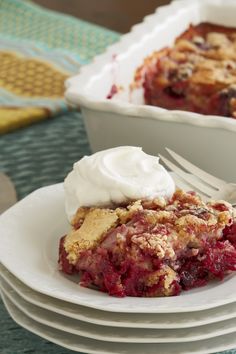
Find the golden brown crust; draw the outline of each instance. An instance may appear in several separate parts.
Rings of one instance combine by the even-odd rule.
[[[151,253],[160,259],[166,258],[173,259],[175,258],[175,253],[173,248],[171,244],[172,243],[168,241],[168,237],[167,235],[157,234],[149,234],[145,233],[141,235],[137,235],[133,236],[131,240],[134,244],[138,245],[140,249],[149,250],[151,251]]]
[[[152,275],[147,277],[147,279],[145,279],[145,284],[150,287],[154,285],[159,283],[161,277],[162,279],[163,277],[162,284],[163,282],[162,292],[161,296],[170,296],[172,293],[172,288],[174,281],[178,281],[178,274],[171,268],[167,265],[163,265],[161,269],[156,271]],[[158,296],[159,294],[155,292],[154,291],[153,296]]]
[[[221,235],[221,231],[232,222],[236,215],[234,210],[230,204],[224,201],[211,201],[206,203],[197,195],[193,193],[187,193],[181,190],[176,190],[172,200],[168,203],[161,198],[147,201],[136,200],[131,203],[127,206],[118,208],[113,210],[109,209],[95,208],[79,208],[72,222],[73,228],[71,232],[66,236],[64,245],[67,253],[69,262],[72,264],[76,263],[82,251],[94,248],[103,240],[108,231],[117,226],[128,223],[134,215],[139,214],[144,222],[152,228],[152,232],[145,232],[131,237],[131,243],[140,249],[161,259],[166,258],[173,260],[176,258],[176,253],[190,245],[193,250],[200,246],[201,234],[205,233],[210,237],[216,237],[217,234]],[[117,247],[123,247],[125,237],[122,233],[118,232],[116,236],[117,243]]]
[[[137,200],[128,205],[127,208],[118,208],[114,210],[109,209],[95,208],[82,207],[78,209],[71,223],[72,225],[72,229],[70,233],[66,236],[65,241],[65,249],[68,254],[68,259],[71,264],[75,264],[78,259],[79,255],[81,251],[95,247],[102,238],[105,233],[109,231],[113,226],[114,228],[119,220],[120,225],[121,224],[125,223],[132,218],[133,214],[139,210],[142,210],[141,200]]]
[[[111,228],[115,226],[118,219],[117,214],[113,210],[107,209],[92,208],[88,209],[84,213],[84,208],[81,208],[81,210],[77,211],[77,215],[83,215],[84,219],[80,228],[76,230],[73,230],[66,236],[64,245],[65,249],[68,254],[68,259],[70,263],[75,264],[78,258],[81,251],[92,248],[99,242],[104,234]]]

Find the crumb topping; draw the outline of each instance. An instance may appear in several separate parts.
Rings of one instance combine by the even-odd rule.
[[[155,52],[145,59],[143,64],[137,70],[135,75],[134,82],[131,86],[131,90],[142,85],[144,88],[144,97],[147,104],[160,106],[169,109],[179,109],[201,113],[205,114],[229,116],[236,118],[236,29],[202,23],[197,26],[190,26],[188,30],[176,39],[175,43],[172,47],[163,49]]]
[[[150,254],[155,254],[157,257],[161,259],[166,258],[171,258],[169,259],[175,258],[175,253],[173,248],[171,244],[172,243],[168,241],[168,237],[167,235],[157,234],[151,234],[145,233],[141,235],[136,235],[132,237],[131,242],[132,242],[142,249],[143,249],[152,253]]]
[[[73,222],[79,218],[80,222],[83,217],[83,221],[79,229],[73,230],[66,236],[65,241],[65,249],[68,254],[68,258],[70,262],[74,264],[77,260],[81,251],[94,247],[101,239],[104,234],[111,228],[115,226],[117,221],[118,217],[114,211],[108,209],[90,208],[92,209],[79,208],[79,209]]]
[[[151,275],[148,277],[147,278],[146,282],[147,286],[151,287],[159,282],[162,277],[163,280],[164,296],[168,296],[171,295],[172,291],[172,285],[174,281],[178,281],[178,275],[173,269],[166,265],[164,265],[160,270],[156,271]]]
[[[126,206],[114,209],[86,208],[79,208],[72,222],[73,230],[66,236],[65,243],[65,249],[68,254],[68,258],[71,263],[75,264],[83,250],[95,248],[104,238],[104,235],[117,226],[130,223],[129,234],[134,233],[131,238],[131,242],[140,248],[158,256],[160,258],[168,258],[172,259],[176,258],[175,252],[180,248],[188,247],[189,244],[199,247],[199,240],[204,232],[209,235],[216,234],[220,235],[224,227],[230,224],[235,217],[235,212],[229,203],[222,201],[212,201],[205,203],[201,200],[199,196],[193,193],[187,193],[181,190],[177,190],[169,203],[163,202],[163,199],[150,201],[137,200]],[[116,233],[116,241],[121,240],[125,238],[124,231]],[[135,225],[135,219],[142,220],[143,225],[138,228]],[[150,207],[158,209],[146,209]],[[146,228],[148,232],[143,232]]]
[[[110,295],[121,296],[167,296],[176,295],[183,289],[188,289],[204,285],[211,279],[215,277],[221,279],[231,271],[236,270],[236,210],[228,203],[221,200],[212,200],[205,203],[196,193],[177,190],[170,200],[141,200],[133,201],[129,204],[120,206],[115,209],[95,208],[79,208],[72,222],[72,229],[70,233],[61,239],[59,264],[61,269],[68,274],[81,272],[82,276],[80,284],[84,286],[96,286],[103,291],[108,291]]]

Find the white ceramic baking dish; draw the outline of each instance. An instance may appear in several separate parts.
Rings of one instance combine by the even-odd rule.
[[[176,37],[189,27],[190,23],[195,24],[206,22],[229,26],[236,26],[236,0],[177,0],[168,5],[157,9],[156,13],[145,18],[143,23],[134,26],[131,32],[121,37],[120,41],[108,49],[106,53],[95,58],[93,63],[83,68],[80,74],[68,80],[66,84],[66,96],[69,101],[81,107],[90,144],[93,152],[118,145],[127,145],[142,146],[145,151],[152,154],[164,153],[165,147],[169,147],[201,167],[218,176],[230,181],[236,181],[236,166],[234,154],[236,150],[236,119],[214,116],[205,116],[198,114],[180,111],[170,111],[158,107],[146,106],[142,104],[142,98],[136,97],[136,102],[130,102],[129,86],[133,79],[136,68],[142,63],[144,58],[155,50],[172,45]],[[111,100],[105,99],[113,84],[124,87],[122,93]]]

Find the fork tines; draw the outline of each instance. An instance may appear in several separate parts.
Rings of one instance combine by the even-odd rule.
[[[167,167],[183,180],[190,188],[198,191],[203,196],[211,197],[219,188],[226,184],[226,182],[208,173],[196,166],[191,163],[176,153],[171,150],[166,148],[168,152],[172,157],[182,168],[179,167],[175,164],[166,158],[159,154],[160,157]],[[177,183],[178,186],[178,180]]]

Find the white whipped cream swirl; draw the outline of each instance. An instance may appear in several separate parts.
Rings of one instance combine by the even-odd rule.
[[[159,164],[159,158],[144,153],[140,147],[123,146],[98,152],[90,156],[86,156],[74,164],[73,169],[66,178],[64,183],[65,191],[66,212],[70,221],[80,206],[109,206],[130,200],[143,199],[150,199],[158,197],[170,198],[173,194],[175,189],[175,185],[173,180],[170,175],[163,166]]]

